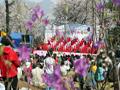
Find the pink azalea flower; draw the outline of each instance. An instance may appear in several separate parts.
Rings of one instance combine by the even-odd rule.
[[[99,2],[96,6],[96,9],[99,11],[103,11],[103,10],[105,6],[104,4],[100,2],[100,4]]]
[[[49,24],[49,20],[46,18],[42,20],[42,21],[44,25],[48,25]]]
[[[42,10],[40,10],[36,12],[38,18],[42,18],[40,17],[44,16],[44,11]]]
[[[120,6],[120,0],[112,0],[112,3],[117,6]]]
[[[36,21],[37,17],[37,15],[35,14],[33,14],[31,19],[34,23]]]
[[[44,11],[38,6],[34,8],[32,12],[32,14],[33,14],[37,16],[37,18],[42,18],[40,17],[44,16]]]
[[[31,30],[33,26],[33,22],[31,21],[27,21],[25,25],[26,29]]]

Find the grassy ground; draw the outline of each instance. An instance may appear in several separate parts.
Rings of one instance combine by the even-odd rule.
[[[44,89],[37,87],[31,86],[33,85],[28,85],[27,83],[23,81],[19,81],[19,82],[18,86],[20,90],[23,86],[24,87],[28,88],[28,87],[32,90],[44,90]],[[112,83],[107,83],[105,90],[113,90],[115,89],[111,88]],[[78,86],[77,82],[76,85]]]
[[[32,90],[44,90],[42,88],[31,86],[33,85],[30,85],[27,83],[23,81],[19,81],[18,85],[19,89],[24,88],[22,87],[28,88]]]

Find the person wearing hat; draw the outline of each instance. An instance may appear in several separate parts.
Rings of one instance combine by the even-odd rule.
[[[43,68],[44,72],[43,77],[46,76],[50,78],[54,78],[54,74],[53,76],[54,72],[55,60],[52,56],[53,52],[53,50],[52,49],[48,50],[48,51],[46,55],[46,59],[45,57],[44,62]],[[49,80],[46,82],[47,81],[43,80],[45,84],[47,84],[47,86],[46,90],[54,90],[54,88],[50,85],[49,84],[49,83],[46,83],[49,82]],[[53,81],[50,80],[51,84]]]
[[[19,67],[20,63],[19,59],[18,61],[18,57],[17,53],[13,50],[13,45],[12,40],[10,36],[3,36],[1,42],[2,45],[0,47],[0,64],[1,76],[3,79],[5,87],[5,90],[11,90],[10,88],[14,89],[12,90],[17,90],[17,84],[18,82],[17,75],[18,71],[17,73],[17,67]]]

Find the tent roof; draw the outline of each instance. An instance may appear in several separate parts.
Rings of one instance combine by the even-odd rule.
[[[10,37],[11,35],[12,39],[22,39],[22,33],[15,32],[11,32]]]

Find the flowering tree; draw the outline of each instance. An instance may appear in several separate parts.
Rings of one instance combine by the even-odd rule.
[[[10,3],[9,4],[8,0],[5,0],[5,4],[6,10],[5,9],[6,13],[6,32],[9,33],[10,32],[9,25],[10,20],[9,13],[10,15],[9,7],[14,4],[15,1],[14,0]]]
[[[92,1],[88,0],[83,0],[85,1],[81,0],[66,0],[62,2],[57,4],[55,8],[54,15],[56,19],[55,20],[56,24],[61,24],[67,22],[65,21],[72,23],[87,23],[88,20],[90,20],[91,13],[89,12],[91,11],[90,8],[91,3],[90,2]]]
[[[112,0],[112,3],[116,6],[120,6],[120,0]]]
[[[26,20],[25,26],[27,30],[27,31],[31,32],[31,33],[34,37],[35,38],[34,43],[36,45],[37,45],[44,41],[45,27],[45,26],[49,24],[49,22],[48,17],[46,17],[43,10],[41,10],[43,9],[39,7],[41,6],[37,6],[32,9],[30,18],[27,22]]]
[[[32,9],[31,16],[30,20],[27,21],[25,26],[26,26],[27,31],[28,30],[32,30],[33,28],[34,26],[35,28],[35,24],[38,23],[46,26],[47,25],[49,21],[48,22],[47,18],[44,17],[44,11],[38,6],[36,6],[36,7]]]
[[[30,6],[29,9],[25,4],[24,0],[5,0],[7,1],[9,2],[4,2],[6,1],[4,0],[4,1],[1,5],[0,3],[0,30],[3,30],[9,32],[9,33],[13,31],[19,31],[24,33],[25,29],[24,28],[24,23],[23,23],[26,19],[28,16],[27,14],[29,11]],[[8,7],[9,11],[8,9],[6,13],[6,10]],[[8,29],[9,27],[9,31]],[[6,7],[7,5],[7,8]]]
[[[120,42],[119,37],[120,39],[120,33],[119,35],[120,31],[120,0],[109,0],[109,2],[105,2],[105,0],[104,1],[104,2],[103,4],[97,3],[98,5],[97,10],[98,8],[99,12],[103,14],[102,20],[104,25],[104,26],[103,30],[106,37],[107,36],[109,37],[105,38],[108,44],[108,52],[111,48],[113,50],[112,52],[119,50],[120,43],[118,42]],[[118,76],[116,72],[117,72],[115,68],[116,68],[116,61],[114,56],[111,57],[113,65],[113,70],[112,74],[114,79],[113,85],[115,90],[117,90],[119,85],[119,82],[117,82],[117,78]],[[105,20],[106,18],[110,18],[108,20],[108,22],[109,26],[108,24],[107,29],[104,29],[106,26],[105,27],[106,23]],[[108,15],[109,13],[112,15],[110,16],[105,16],[105,12],[106,13],[105,10],[109,10],[111,12],[107,13]],[[111,21],[113,22],[110,22]]]

